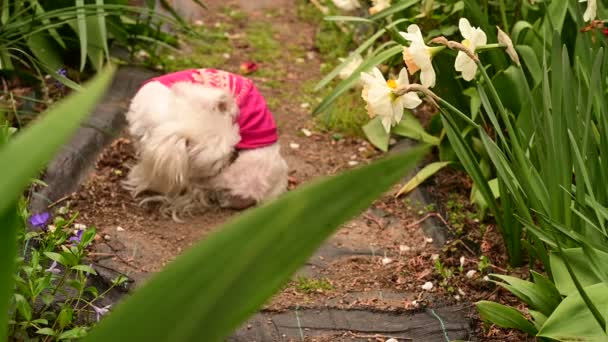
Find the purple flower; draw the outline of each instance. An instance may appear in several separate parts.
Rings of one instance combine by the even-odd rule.
[[[65,68],[61,68],[56,71],[56,74],[65,77],[67,77],[67,71]],[[56,80],[55,82],[55,86],[59,88],[63,88],[65,86],[60,81]]]
[[[57,268],[57,263],[58,262],[54,261],[53,262],[49,268],[44,271],[47,272],[53,273],[57,274],[62,272],[58,269]]]
[[[70,242],[72,242],[72,244],[76,245],[80,243],[82,238],[83,232],[83,230],[78,230],[75,232],[75,236],[70,237],[68,240]]]
[[[110,309],[111,305],[108,305],[102,308],[100,308],[96,306],[91,304],[91,306],[95,312],[96,314],[96,320],[99,321],[101,316],[102,316],[109,312],[109,307]]]
[[[48,221],[50,218],[50,214],[47,212],[43,212],[41,213],[35,214],[30,217],[29,222],[32,226],[46,230],[46,225]]]

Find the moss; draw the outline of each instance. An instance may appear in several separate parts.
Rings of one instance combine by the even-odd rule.
[[[296,281],[296,285],[295,286],[298,291],[306,293],[312,293],[325,290],[331,290],[335,289],[327,279],[319,279],[303,277],[299,277]]]

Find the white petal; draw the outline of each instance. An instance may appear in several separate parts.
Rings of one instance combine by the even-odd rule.
[[[421,76],[420,74],[421,84],[425,87],[430,88],[434,87],[436,80],[436,75],[431,63],[430,68],[425,68],[421,70]]]
[[[470,39],[470,36],[471,38],[473,28],[471,26],[469,22],[466,18],[461,18],[459,21],[459,29],[461,33],[462,36],[466,39]]]
[[[391,126],[392,122],[392,118],[390,117],[383,117],[381,118],[382,124],[384,128],[387,133],[390,133]]]
[[[416,93],[411,92],[402,96],[403,105],[404,107],[409,109],[413,109],[419,106],[422,102],[422,101],[418,96]]]
[[[584,21],[589,21],[594,20],[597,16],[597,0],[589,0],[587,4],[587,7],[585,12],[584,13],[583,17]]]
[[[473,52],[479,46],[486,45],[487,41],[487,37],[484,31],[479,28],[476,28],[472,33],[472,35],[470,39],[471,43],[471,48],[470,48]]]
[[[407,31],[409,31],[407,33],[401,32],[401,35],[406,39],[413,43],[420,43],[424,44],[424,39],[421,32],[420,28],[415,24],[413,24],[408,27]]]
[[[455,70],[461,72],[469,61],[472,61],[469,56],[465,53],[461,51],[459,51],[456,57],[455,62]]]
[[[407,70],[405,67],[403,67],[400,72],[397,81],[398,88],[400,86],[404,86],[409,85],[408,71]]]
[[[393,111],[392,122],[394,125],[398,124],[401,120],[403,116],[404,110],[404,106],[403,97],[400,98],[400,99],[393,101]]]

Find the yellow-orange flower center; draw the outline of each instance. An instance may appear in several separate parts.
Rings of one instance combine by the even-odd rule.
[[[463,45],[468,49],[470,49],[471,45],[471,42],[467,39],[466,39],[462,41],[462,45]]]
[[[396,89],[397,87],[397,82],[395,80],[389,79],[387,82],[387,86],[391,88],[392,89]]]

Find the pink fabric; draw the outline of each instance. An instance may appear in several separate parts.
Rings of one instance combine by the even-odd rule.
[[[146,82],[150,82],[157,81],[170,88],[175,82],[195,82],[231,91],[234,95],[240,111],[237,121],[240,128],[241,141],[236,145],[236,149],[251,149],[268,146],[274,144],[278,139],[276,123],[263,97],[252,82],[252,81],[244,77],[221,70],[211,69],[193,69],[176,72],[151,79]]]

